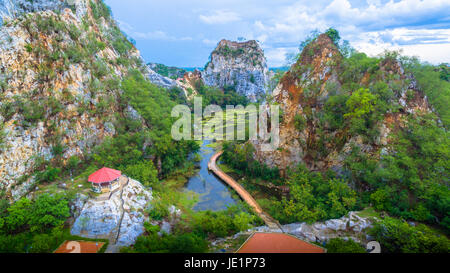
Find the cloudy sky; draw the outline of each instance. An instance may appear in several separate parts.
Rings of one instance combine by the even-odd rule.
[[[286,54],[296,52],[299,44],[313,30],[323,31],[330,27],[338,29],[343,39],[348,40],[357,49],[371,55],[376,55],[387,49],[402,49],[405,55],[418,56],[424,61],[435,63],[450,62],[450,0],[329,0],[190,0],[106,0],[122,29],[137,41],[137,47],[147,61],[182,67],[203,67],[207,61],[210,53],[222,38],[236,40],[240,37],[258,40],[262,45],[270,67],[283,66],[286,62]]]

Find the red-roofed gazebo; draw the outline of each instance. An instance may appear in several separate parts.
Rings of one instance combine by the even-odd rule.
[[[91,182],[93,187],[94,191],[99,192],[108,192],[112,190],[114,188],[118,186],[119,179],[122,175],[121,171],[116,170],[104,167],[89,176],[88,181]]]

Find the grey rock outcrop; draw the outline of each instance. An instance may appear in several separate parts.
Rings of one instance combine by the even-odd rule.
[[[60,12],[67,8],[72,8],[78,17],[81,17],[86,12],[87,8],[87,4],[85,0],[73,0],[69,1],[53,0],[35,0],[31,1],[27,0],[2,0],[0,3],[0,21],[7,17],[10,18],[14,18],[23,14],[51,10],[51,11]]]
[[[368,239],[368,235],[364,234],[366,230],[372,227],[376,219],[371,217],[362,217],[358,215],[358,212],[349,212],[347,215],[339,219],[333,219],[323,222],[318,222],[313,224],[301,223],[296,223],[284,225],[282,226],[283,232],[294,236],[303,240],[311,242],[324,243],[333,238],[339,238],[350,239],[360,243],[366,243]],[[265,225],[261,227],[257,227],[244,232],[239,233],[233,236],[236,238],[242,235],[248,235],[254,232],[281,232],[278,230],[271,229]]]
[[[270,74],[268,70],[264,53],[257,42],[253,40],[240,43],[226,40],[222,40],[211,54],[210,60],[202,73],[202,77],[206,85],[222,88],[229,86],[233,86],[238,93],[246,96],[252,101],[264,98],[269,81]]]
[[[130,179],[127,185],[123,187],[123,192],[119,191],[115,192],[108,200],[103,201],[90,199],[86,201],[71,230],[71,234],[82,236],[89,238],[106,238],[111,240],[113,244],[117,237],[116,246],[127,246],[132,245],[135,241],[144,231],[144,222],[149,219],[144,212],[148,207],[149,203],[152,199],[152,192],[146,189],[137,181]],[[75,205],[80,206],[79,202]]]
[[[170,88],[178,86],[176,82],[176,81],[173,80],[169,78],[163,76],[159,74],[154,71],[149,67],[147,67],[146,75],[149,80],[154,84],[160,87],[166,88],[170,89]]]

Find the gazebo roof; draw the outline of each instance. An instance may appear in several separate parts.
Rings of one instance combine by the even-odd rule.
[[[111,182],[115,180],[121,176],[121,171],[116,170],[104,167],[89,176],[88,181],[97,184]]]

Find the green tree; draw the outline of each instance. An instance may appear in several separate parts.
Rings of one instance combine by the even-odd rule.
[[[21,198],[10,207],[8,209],[8,214],[5,219],[6,227],[9,232],[23,231],[25,226],[29,223],[31,217],[32,209],[32,201],[26,198]]]
[[[38,231],[42,232],[49,228],[52,228],[57,226],[61,226],[70,215],[70,209],[68,205],[68,201],[61,196],[54,196],[47,194],[42,194],[36,198],[32,206],[32,211],[29,222],[31,232]]]
[[[255,216],[249,214],[244,212],[240,212],[240,213],[235,215],[233,221],[234,226],[239,230],[242,231],[247,230],[251,227],[251,223],[255,220]]]
[[[339,45],[339,44],[341,38],[339,32],[337,30],[333,28],[330,28],[324,33],[328,35],[335,45]]]
[[[344,115],[345,118],[360,118],[369,113],[373,111],[376,103],[376,96],[370,93],[369,89],[361,88],[354,92],[353,92],[349,99],[347,100],[346,105],[350,112]]]

